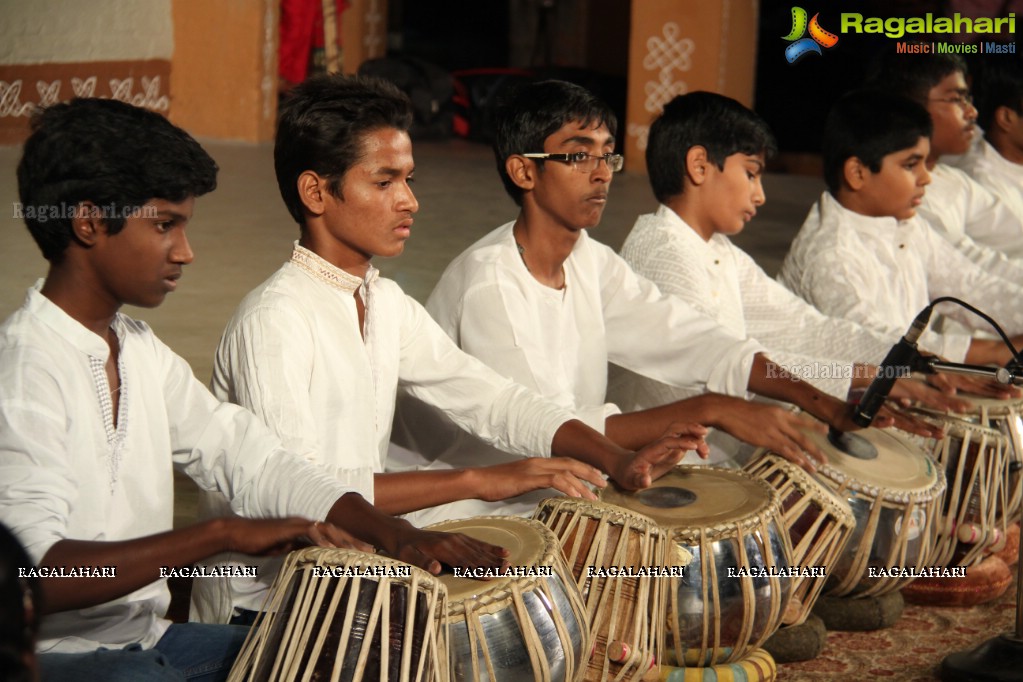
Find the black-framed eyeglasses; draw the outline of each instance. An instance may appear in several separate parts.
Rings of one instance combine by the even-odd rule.
[[[571,164],[573,169],[578,172],[591,173],[597,168],[601,159],[605,162],[612,173],[621,171],[624,164],[624,158],[622,154],[609,153],[602,155],[591,155],[585,152],[577,152],[573,153],[526,153],[521,155],[525,157],[542,160],[558,161]]]
[[[931,98],[927,101],[937,102],[941,102],[950,104],[954,104],[965,110],[966,109],[973,104],[973,96],[969,93],[957,93],[956,95],[946,98]]]

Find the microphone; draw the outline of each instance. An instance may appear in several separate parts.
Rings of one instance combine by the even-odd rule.
[[[877,375],[865,392],[851,419],[860,427],[869,427],[900,375],[898,368],[905,368],[905,374],[908,375],[914,359],[918,356],[917,341],[927,326],[932,312],[932,306],[927,306],[915,319],[903,338],[893,346],[879,367]]]

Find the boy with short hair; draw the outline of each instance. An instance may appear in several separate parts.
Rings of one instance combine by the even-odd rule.
[[[275,146],[275,168],[282,197],[301,231],[288,263],[245,297],[226,328],[216,355],[213,384],[216,395],[254,410],[293,449],[353,487],[388,513],[402,514],[457,500],[479,498],[494,502],[540,488],[550,497],[552,487],[572,496],[594,498],[584,484],[605,485],[598,468],[629,489],[644,487],[682,457],[676,449],[702,448],[702,427],[672,424],[647,441],[628,449],[616,446],[567,411],[534,394],[459,350],[423,309],[393,281],[379,277],[371,258],[399,256],[409,236],[418,204],[411,188],[415,169],[408,129],[413,116],[409,99],[390,83],[370,78],[330,76],[311,79],[293,89],[281,109]],[[516,462],[446,471],[384,473],[398,384],[487,441],[520,455]],[[203,581],[192,600],[202,620],[223,621],[235,610],[259,610],[268,578]]]
[[[186,362],[161,343],[147,325],[117,312],[124,303],[153,308],[178,286],[182,270],[194,258],[185,234],[196,198],[215,188],[217,166],[195,140],[157,114],[113,100],[83,99],[51,106],[36,115],[18,167],[19,193],[28,228],[50,265],[45,280],[29,290],[25,304],[0,326],[0,519],[24,545],[41,578],[46,610],[39,632],[41,678],[109,680],[182,679],[205,670],[212,679],[224,679],[247,631],[242,627],[171,623],[164,618],[170,597],[161,568],[189,565],[223,550],[275,555],[308,543],[369,548],[341,528],[399,558],[437,573],[441,560],[500,567],[506,551],[460,536],[418,531],[404,521],[378,513],[356,492],[293,455],[249,411],[217,401],[193,376]],[[223,490],[240,516],[172,531],[173,494],[172,471],[177,466],[206,490]]]
[[[748,390],[797,404],[815,416],[840,427],[849,428],[845,404],[780,371],[774,373],[758,344],[728,331],[681,300],[661,293],[651,282],[635,274],[611,249],[589,238],[586,232],[599,223],[614,172],[621,169],[621,156],[614,153],[616,118],[607,105],[579,86],[559,81],[547,81],[523,87],[497,110],[494,148],[498,170],[506,189],[521,208],[516,219],[485,236],[449,264],[426,306],[459,346],[503,372],[582,413],[589,413],[595,426],[603,425],[609,437],[621,443],[648,438],[671,419],[696,419],[807,465],[802,451],[818,454],[802,431],[809,421],[782,409],[713,394],[628,415],[605,401],[608,360],[668,383],[699,386],[740,397]],[[403,419],[411,432],[406,442],[418,450],[431,448],[432,425]],[[456,443],[439,456],[456,458],[476,451],[471,443]]]
[[[977,140],[966,154],[949,161],[994,194],[1019,216],[1023,216],[1023,58],[1005,55],[979,62],[974,70],[973,89],[976,95],[975,102],[978,114],[977,122],[984,132],[984,137]]]
[[[879,91],[861,91],[842,97],[828,116],[823,140],[824,172],[828,189],[811,209],[782,266],[779,280],[826,314],[846,318],[891,336],[904,334],[915,317],[938,296],[954,296],[976,305],[997,320],[1009,334],[1023,334],[1023,287],[994,276],[962,254],[916,216],[931,178],[925,162],[930,156],[931,117],[921,103]],[[954,361],[1004,365],[1012,355],[1001,341],[972,339],[969,335],[928,331],[920,339],[920,347]],[[991,328],[961,307],[943,304],[941,311],[974,331]],[[1013,339],[1018,348],[1023,337]]]
[[[932,183],[919,207],[919,216],[972,260],[990,272],[1018,284],[1023,283],[1023,216],[965,173],[940,161],[943,156],[962,155],[968,151],[977,132],[976,123],[977,113],[966,82],[967,66],[960,56],[952,54],[898,54],[893,50],[882,55],[875,74],[868,84],[872,88],[908,97],[923,105],[931,117],[933,128],[928,155],[925,162]]]
[[[660,205],[656,213],[639,216],[620,253],[638,274],[648,277],[663,291],[682,298],[736,334],[747,335],[764,344],[780,365],[834,396],[845,399],[851,388],[867,388],[882,359],[899,337],[880,335],[846,319],[828,317],[769,277],[754,261],[727,238],[742,231],[766,199],[761,180],[766,157],[774,151],[774,139],[765,121],[734,99],[710,92],[696,92],[673,98],[650,127],[646,155],[649,182]],[[687,397],[693,392],[660,383],[630,372],[615,382],[615,401],[631,409],[641,409]],[[941,409],[966,407],[966,402],[945,396],[917,381],[899,380],[893,390],[893,397],[913,398]]]

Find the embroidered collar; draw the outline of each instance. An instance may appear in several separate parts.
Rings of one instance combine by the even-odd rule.
[[[313,252],[303,247],[296,241],[291,255],[290,262],[306,271],[316,279],[321,281],[348,294],[352,294],[364,286],[368,287],[379,275],[379,271],[370,264],[366,274],[365,281],[335,266]]]

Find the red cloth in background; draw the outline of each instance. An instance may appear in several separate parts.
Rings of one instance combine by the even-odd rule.
[[[305,80],[308,72],[311,50],[324,47],[323,14],[321,0],[281,0],[281,10],[279,26],[279,77],[290,84],[297,84]],[[338,39],[340,43],[341,29],[341,14],[349,5],[348,0],[335,0]]]

